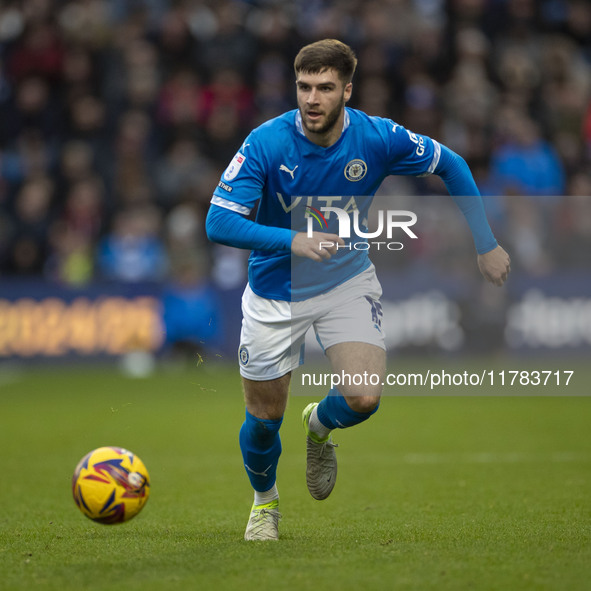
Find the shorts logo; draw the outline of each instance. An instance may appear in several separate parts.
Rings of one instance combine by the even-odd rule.
[[[367,171],[367,165],[363,160],[359,159],[354,159],[349,162],[346,166],[344,170],[344,174],[347,179],[352,182],[356,182],[361,180],[366,175]]]
[[[239,360],[242,365],[245,366],[248,364],[249,358],[249,354],[248,350],[245,346],[241,346],[239,350]]]
[[[246,157],[238,152],[234,157],[224,173],[223,178],[227,181],[231,181],[236,177],[246,158]]]
[[[371,309],[372,321],[376,329],[380,332],[382,331],[382,324],[383,312],[381,303],[377,300],[373,300],[370,296],[364,296],[370,305]]]

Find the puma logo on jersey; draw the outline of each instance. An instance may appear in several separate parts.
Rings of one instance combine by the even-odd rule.
[[[279,170],[282,171],[289,173],[293,181],[294,179],[294,175],[295,171],[299,166],[300,165],[296,165],[291,171],[286,165],[282,164],[281,163]]]

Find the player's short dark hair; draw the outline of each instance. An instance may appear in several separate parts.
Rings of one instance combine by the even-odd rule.
[[[294,64],[294,68],[296,76],[300,73],[305,73],[316,74],[331,69],[336,71],[341,79],[346,83],[351,82],[357,63],[357,59],[352,49],[347,45],[336,39],[325,39],[305,46],[300,50],[295,59]]]

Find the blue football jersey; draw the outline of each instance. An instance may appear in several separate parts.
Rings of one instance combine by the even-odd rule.
[[[329,147],[318,146],[306,138],[298,109],[292,110],[263,124],[251,132],[223,174],[212,199],[213,204],[247,215],[258,205],[256,222],[267,226],[305,231],[310,212],[329,205],[343,209],[351,208],[351,199],[356,200],[353,206],[358,208],[360,221],[366,218],[371,199],[387,175],[408,175],[419,176],[433,173],[438,164],[441,148],[437,142],[425,136],[413,133],[389,119],[369,116],[358,110],[346,108],[343,131],[338,141]],[[366,250],[340,249],[330,260],[319,262],[291,255],[291,251],[252,251],[249,260],[249,283],[255,293],[265,298],[292,301],[299,301],[328,291],[366,269],[371,263]],[[325,216],[326,227],[315,226],[315,230],[337,233],[336,215]]]

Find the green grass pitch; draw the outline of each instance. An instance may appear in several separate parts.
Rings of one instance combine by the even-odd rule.
[[[339,475],[332,497],[320,503],[310,498],[305,485],[305,444],[299,416],[309,398],[292,396],[282,429],[283,453],[278,473],[282,518],[279,543],[246,543],[242,538],[253,497],[239,455],[238,430],[244,414],[236,367],[203,365],[182,373],[160,371],[147,379],[128,379],[114,369],[38,370],[20,374],[0,373],[0,589],[171,590],[177,589],[336,590],[588,590],[591,584],[591,397],[537,396],[534,390],[527,396],[420,396],[408,389],[408,395],[385,397],[379,413],[358,428],[337,432]],[[70,480],[75,465],[86,452],[103,445],[120,445],[137,453],[147,465],[152,481],[151,497],[141,514],[125,525],[105,526],[91,522],[78,511],[71,497]],[[591,368],[580,362],[576,367],[578,385],[591,383]],[[413,370],[425,366],[413,361]]]

